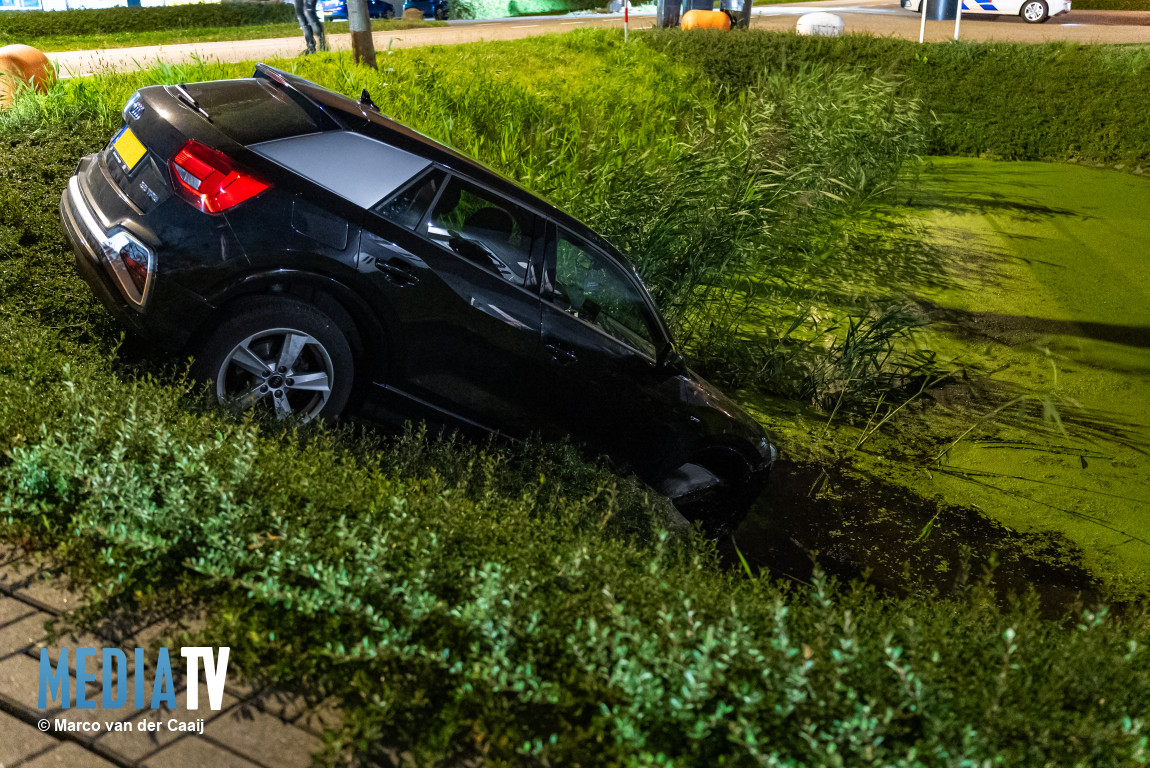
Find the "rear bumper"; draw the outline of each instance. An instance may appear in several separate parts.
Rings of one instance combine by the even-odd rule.
[[[115,247],[128,238],[151,252],[152,248],[123,227],[106,225],[107,216],[88,200],[83,189],[83,176],[86,169],[91,171],[94,155],[81,160],[77,174],[71,177],[61,197],[59,208],[62,229],[72,248],[76,270],[98,298],[120,322],[138,334],[152,340],[159,351],[176,351],[183,347],[212,308],[203,298],[162,278],[153,271],[142,296],[126,284],[130,280],[121,261],[116,256]],[[155,314],[148,311],[151,306],[160,306],[164,311]]]
[[[61,198],[60,205],[60,218],[64,232],[72,248],[76,269],[104,305],[122,322],[138,332],[142,331],[140,313],[131,309],[116,283],[102,253],[97,253],[99,239],[106,237],[93,211],[84,199],[78,185],[77,176],[72,176]]]

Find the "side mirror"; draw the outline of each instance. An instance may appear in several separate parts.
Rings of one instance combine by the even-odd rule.
[[[673,344],[667,343],[660,351],[656,359],[657,366],[660,370],[673,373],[681,373],[685,367],[685,362],[683,357]]]

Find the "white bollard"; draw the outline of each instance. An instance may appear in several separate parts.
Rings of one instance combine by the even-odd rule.
[[[843,20],[837,15],[826,12],[815,12],[802,15],[797,22],[796,29],[797,33],[801,35],[829,36],[836,37],[842,35],[844,28]]]

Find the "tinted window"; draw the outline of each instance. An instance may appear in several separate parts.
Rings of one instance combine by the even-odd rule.
[[[647,305],[635,284],[623,270],[598,251],[591,248],[572,236],[560,230],[556,241],[556,262],[552,301],[559,307],[579,318],[594,325],[625,344],[652,357],[656,355],[655,337],[652,332]]]
[[[259,142],[313,133],[321,127],[297,104],[288,95],[268,81],[260,79],[246,79],[187,84],[186,90],[210,116],[214,125],[239,143],[247,145]]]
[[[376,207],[376,212],[383,217],[403,227],[414,229],[419,223],[430,206],[443,183],[445,176],[443,172],[435,170],[417,181],[388,200]]]
[[[429,218],[426,227],[427,236],[461,256],[503,277],[516,285],[524,285],[530,258],[534,221],[533,214],[475,185],[452,176],[448,181]]]

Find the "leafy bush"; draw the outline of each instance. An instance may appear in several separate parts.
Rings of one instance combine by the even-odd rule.
[[[917,99],[934,119],[923,126],[931,155],[991,155],[1009,159],[1072,160],[1150,167],[1150,123],[1144,119],[1150,111],[1150,52],[1147,48],[1071,44],[949,43],[919,45],[907,40],[858,35],[835,38],[803,37],[789,33],[738,30],[731,34],[702,31],[664,31],[641,38],[655,49],[698,68],[713,83],[735,95],[765,76],[792,73],[814,65],[878,74],[900,83],[900,96]]]
[[[1150,11],[1150,2],[1147,0],[1075,0],[1073,3],[1073,10],[1101,10],[1124,11]]]
[[[30,39],[57,36],[115,33],[130,30],[139,32],[193,28],[259,25],[291,22],[296,20],[292,4],[282,3],[206,2],[162,7],[119,7],[100,9],[81,9],[61,11],[36,11],[16,13],[0,13],[0,44],[19,43]]]
[[[490,764],[770,764],[875,766],[1136,764],[1147,760],[1150,674],[1150,616],[1082,611],[1067,626],[1040,618],[1034,601],[1020,600],[1001,608],[977,585],[955,602],[924,597],[890,598],[817,580],[811,587],[793,588],[718,570],[709,546],[660,532],[657,515],[638,487],[583,464],[561,446],[495,451],[408,435],[395,439],[230,422],[216,411],[191,409],[182,387],[117,377],[102,358],[21,317],[0,319],[0,534],[52,552],[92,602],[83,623],[195,609],[206,621],[194,644],[229,644],[234,667],[256,680],[317,699],[335,697],[346,721],[328,740],[328,759],[380,765],[394,747],[411,751],[421,763],[446,764],[481,755]]]

